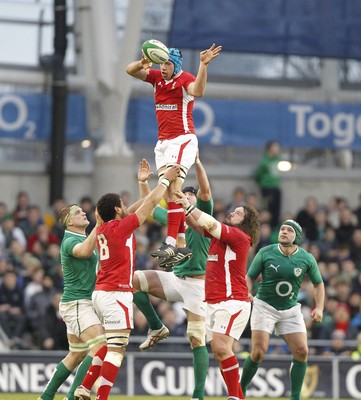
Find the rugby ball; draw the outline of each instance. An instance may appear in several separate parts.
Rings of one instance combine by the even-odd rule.
[[[161,42],[155,39],[151,39],[146,41],[145,41],[142,46],[142,50],[144,54],[148,59],[154,63],[158,64],[162,64],[168,61],[169,57],[169,51],[167,47]]]

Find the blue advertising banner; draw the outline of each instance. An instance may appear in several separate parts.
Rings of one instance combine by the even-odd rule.
[[[31,140],[48,140],[51,135],[51,98],[50,94],[37,93],[27,94],[20,93],[8,94],[9,93],[0,95],[0,138],[7,138]],[[88,136],[86,124],[86,108],[85,99],[83,95],[73,93],[68,95],[67,112],[67,141],[79,141],[84,139]]]
[[[222,45],[224,51],[325,57],[348,58],[361,59],[361,1],[355,0],[222,0],[221,6],[219,0],[175,0],[173,8],[173,19],[168,43],[176,47],[194,49],[206,49],[214,42]]]
[[[194,118],[199,144],[250,147],[263,147],[268,140],[278,140],[283,147],[336,148],[342,148],[361,149],[361,105],[351,104],[272,102],[206,99],[208,100],[196,100],[194,110]],[[149,143],[156,143],[157,137],[157,127],[153,99],[133,99],[130,104],[127,122],[127,138],[128,142]]]

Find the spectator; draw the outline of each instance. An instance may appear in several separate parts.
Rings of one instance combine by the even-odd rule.
[[[18,278],[16,273],[12,271],[7,271],[3,277],[3,281],[0,285],[0,324],[8,338],[14,341],[16,345],[21,345],[21,338],[25,330],[26,318],[23,311],[23,290],[18,284]]]
[[[42,292],[43,288],[42,284],[44,276],[44,271],[38,259],[34,258],[33,265],[37,265],[31,272],[30,278],[31,278],[30,282],[27,284],[24,290],[24,306],[25,310],[29,308],[31,298],[37,293]]]
[[[360,227],[361,229],[361,192],[358,197],[358,205],[356,209],[354,211],[355,216],[357,217],[358,223],[358,227]]]
[[[0,202],[0,224],[1,224],[5,215],[8,214],[8,208],[5,202],[1,201]]]
[[[48,275],[44,275],[42,281],[42,286],[41,290],[35,293],[29,300],[29,304],[26,310],[26,314],[28,321],[29,327],[33,335],[34,340],[37,346],[39,346],[40,337],[39,326],[39,322],[44,318],[46,310],[50,303],[56,291],[52,278]]]
[[[59,305],[62,293],[60,292],[55,292],[51,300],[45,311],[43,318],[40,319],[38,329],[40,338],[39,339],[41,349],[48,350],[68,350],[69,344],[67,338],[66,326],[63,320],[60,315],[59,310]]]
[[[336,237],[339,244],[346,244],[348,245],[350,239],[357,225],[356,220],[356,218],[352,212],[353,211],[349,208],[345,208],[340,211],[340,222],[339,226],[336,230]]]
[[[18,225],[23,231],[26,237],[28,238],[31,234],[36,233],[37,228],[40,223],[43,223],[43,220],[41,210],[37,205],[33,205],[28,208],[27,218],[22,219],[18,224]]]
[[[346,335],[344,331],[336,329],[332,332],[331,337],[331,347],[322,354],[326,356],[345,355],[348,356],[352,353],[347,349],[345,343]]]
[[[19,278],[24,272],[22,260],[26,250],[26,247],[21,243],[17,240],[13,239],[14,240],[11,240],[7,256],[8,261],[13,265],[16,271],[19,275]]]
[[[4,215],[4,216],[0,226],[0,255],[5,255],[10,246],[11,240],[16,240],[20,242],[24,246],[26,246],[26,238],[23,232],[20,228],[15,226],[15,222],[13,216],[9,214]]]
[[[233,190],[232,197],[232,201],[227,207],[227,214],[234,211],[235,208],[243,206],[246,204],[246,191],[243,187],[239,186]]]
[[[15,207],[12,213],[16,224],[17,225],[24,221],[28,218],[28,214],[30,207],[30,199],[29,194],[25,191],[21,191],[17,193],[17,198]]]
[[[343,209],[349,208],[348,202],[345,198],[336,196],[331,198],[328,205],[328,221],[333,228],[336,229],[339,227],[340,223],[340,214]]]
[[[307,196],[304,202],[304,207],[297,213],[296,219],[299,223],[303,229],[304,234],[305,238],[309,241],[316,241],[318,238],[318,231],[316,221],[316,214],[318,207],[318,200],[313,196]]]
[[[121,199],[123,204],[127,207],[131,204],[131,195],[129,191],[125,190],[120,192],[120,199]]]
[[[336,233],[334,229],[330,226],[325,229],[323,238],[322,239],[317,241],[318,245],[320,246],[322,257],[322,259],[325,259],[336,258],[337,254],[337,248]]]
[[[355,264],[359,272],[361,272],[361,228],[358,228],[353,231],[351,239],[350,247],[351,257]]]
[[[64,198],[60,198],[55,200],[51,206],[50,210],[44,215],[44,220],[46,224],[51,232],[53,234],[58,237],[59,243],[60,243],[63,238],[65,229],[63,225],[61,224],[60,219],[60,215],[61,211],[66,205],[65,199]]]
[[[96,224],[95,213],[95,205],[93,201],[90,196],[85,196],[80,199],[80,204],[79,204],[82,209],[86,214],[87,218],[89,222],[89,226],[86,229],[86,233],[87,235],[92,231]]]
[[[50,232],[48,226],[44,223],[40,223],[37,227],[35,233],[31,234],[28,238],[28,251],[33,252],[34,248],[34,244],[37,242],[43,250],[43,252],[47,250],[50,244],[59,244],[59,240],[57,236],[56,236]]]
[[[280,185],[281,187],[280,174],[278,168],[278,164],[280,160],[280,153],[281,149],[279,143],[275,141],[269,141],[266,145],[264,154],[254,173],[254,178],[258,185],[261,191],[264,208],[270,212],[271,216],[271,225],[273,229],[277,227],[279,223],[281,207],[281,192]]]

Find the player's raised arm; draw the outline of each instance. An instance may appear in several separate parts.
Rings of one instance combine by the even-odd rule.
[[[195,161],[196,176],[199,187],[197,197],[203,201],[208,201],[210,200],[212,196],[211,189],[207,175],[204,167],[199,157],[199,153],[198,151]]]
[[[140,224],[143,224],[148,216],[149,216],[155,207],[159,202],[162,198],[166,192],[171,182],[175,180],[179,175],[180,170],[178,166],[174,166],[169,168],[165,171],[164,176],[160,181],[155,189],[154,189],[148,194],[140,208],[135,212],[137,214]]]
[[[222,46],[217,46],[213,43],[211,47],[205,50],[200,53],[200,60],[199,67],[195,82],[189,83],[187,90],[189,94],[195,97],[202,97],[205,92],[207,80],[207,71],[208,65],[214,58],[218,57],[222,49]]]
[[[177,204],[181,204],[185,212],[187,222],[192,229],[198,232],[203,234],[204,230],[208,232],[213,236],[219,239],[221,234],[221,223],[214,218],[208,214],[203,212],[194,206],[190,204],[183,192],[178,191],[174,194],[179,198],[176,201]]]
[[[127,66],[125,70],[128,74],[136,78],[144,81],[146,78],[152,65],[152,62],[147,58],[146,58],[143,53],[141,60],[134,61],[127,65]]]

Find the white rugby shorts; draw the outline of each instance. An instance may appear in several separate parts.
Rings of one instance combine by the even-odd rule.
[[[298,304],[287,310],[277,310],[267,303],[254,297],[251,319],[251,330],[258,330],[267,332],[270,334],[274,333],[279,336],[286,334],[302,332],[306,333],[306,327],[303,316],[301,312],[301,304]]]
[[[96,313],[94,306],[91,300],[84,299],[68,302],[60,302],[59,307],[59,312],[66,325],[67,333],[80,337],[81,333],[91,326],[96,325],[101,325],[100,319]]]
[[[205,280],[189,277],[179,278],[173,273],[162,271],[156,271],[161,282],[167,301],[174,302],[179,302],[183,303],[183,309],[204,317],[206,310],[206,304],[204,301],[204,294]]]
[[[181,135],[173,139],[165,140],[158,140],[156,146],[154,150],[155,154],[155,160],[157,171],[161,168],[169,164],[178,164],[184,167],[188,170],[194,164],[195,160],[198,150],[198,140],[196,134],[184,134],[186,135]]]
[[[119,330],[132,329],[134,328],[133,313],[133,292],[109,291],[97,290],[93,292],[92,298],[95,309],[99,316],[102,324],[105,330]]]
[[[251,303],[249,302],[238,300],[227,300],[229,301],[224,301],[214,304],[207,304],[206,315],[206,338],[209,343],[213,338],[213,332],[224,334],[232,337],[237,340],[240,338],[249,320],[251,309]]]

